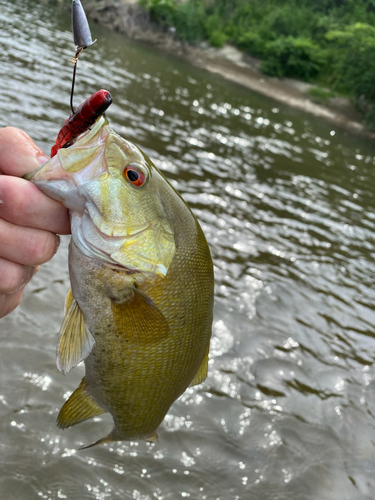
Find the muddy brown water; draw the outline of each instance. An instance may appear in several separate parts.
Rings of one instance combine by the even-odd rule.
[[[55,347],[69,283],[67,267],[67,237],[53,261],[44,266],[28,286],[21,307],[0,322],[0,498],[9,500],[52,499],[120,499],[299,500],[371,500],[375,494],[375,398],[374,363],[375,149],[373,143],[345,133],[320,120],[292,110],[228,82],[94,25],[91,30],[98,42],[85,52],[78,65],[76,105],[99,88],[108,88],[115,99],[107,114],[113,129],[142,148],[184,196],[200,220],[211,248],[216,270],[216,296],[209,378],[201,385],[190,389],[172,406],[159,430],[159,444],[117,443],[78,452],[77,447],[105,435],[111,427],[110,417],[97,418],[64,432],[56,429],[55,420],[63,400],[78,384],[83,374],[82,365],[64,377],[55,367]],[[23,128],[47,153],[68,113],[72,69],[68,60],[73,52],[69,14],[30,0],[0,0],[0,124]]]

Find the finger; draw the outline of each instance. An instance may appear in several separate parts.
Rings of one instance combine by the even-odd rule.
[[[0,171],[4,174],[20,177],[29,172],[34,170],[49,159],[43,152],[32,140],[25,132],[13,127],[6,127],[0,130]]]
[[[10,295],[0,295],[0,318],[4,317],[11,312],[18,306],[21,301],[22,296],[23,292],[23,289],[20,290]]]
[[[5,220],[14,224],[42,229],[60,234],[70,234],[70,226],[68,209],[58,202],[46,196],[34,185],[26,180],[10,176],[2,175],[0,178],[0,218]]]
[[[0,219],[0,233],[2,237],[0,239],[0,257],[1,257],[16,263],[33,267],[46,262],[51,259],[56,252],[59,245],[59,238],[54,234],[48,231],[14,225],[6,221]]]
[[[11,294],[23,288],[30,280],[37,270],[38,268],[35,267],[23,266],[14,262],[1,258],[0,259],[0,295],[6,295]]]

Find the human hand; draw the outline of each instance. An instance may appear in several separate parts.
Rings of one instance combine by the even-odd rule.
[[[33,170],[49,159],[24,131],[11,127],[0,129],[0,318],[8,314],[18,306],[21,300],[24,287],[42,264],[51,259],[58,249],[59,241],[57,234],[70,234],[70,225],[68,211],[62,204],[47,197],[36,186],[20,177]]]

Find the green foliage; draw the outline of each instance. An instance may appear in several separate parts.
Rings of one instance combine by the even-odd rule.
[[[349,95],[364,115],[368,123],[375,129],[375,67],[373,63],[375,52],[375,0],[184,0],[140,0],[155,18],[169,26],[173,26],[181,39],[190,43],[208,40],[212,46],[219,46],[227,42],[262,60],[261,69],[267,74],[282,77],[294,77],[331,86],[338,91]]]
[[[210,44],[215,47],[220,47],[225,43],[227,39],[226,35],[218,30],[217,30],[210,32],[209,35],[208,34]]]
[[[205,38],[204,17],[204,5],[199,1],[191,1],[180,4],[180,5],[176,12],[174,27],[176,28],[177,33],[181,33],[184,40],[191,42]]]
[[[173,26],[182,40],[189,42],[193,42],[206,38],[206,32],[204,26],[205,21],[204,8],[203,4],[201,0],[192,0],[177,4],[175,0],[140,0],[141,5],[151,12],[154,18],[170,26]]]
[[[141,0],[140,4],[148,10],[159,9],[165,9],[163,8],[169,9],[173,9],[175,6],[175,0]]]
[[[246,31],[238,37],[236,41],[237,41],[236,45],[241,49],[256,57],[260,57],[261,58],[265,56],[266,52],[266,47],[267,43],[265,39],[257,33],[250,31]]]
[[[204,28],[208,39],[211,44],[216,47],[219,47],[223,45],[227,39],[227,35],[223,32],[223,23],[219,15],[216,12],[216,14],[209,16],[204,24]]]
[[[267,74],[280,77],[294,77],[309,81],[316,77],[325,62],[324,52],[309,39],[301,38],[296,38],[288,36],[276,40],[267,44],[265,52],[265,59],[262,63],[261,70]]]
[[[333,85],[340,90],[351,94],[355,103],[365,116],[366,120],[371,127],[375,129],[375,66],[373,62],[375,54],[375,28],[367,24],[359,23],[346,26],[343,30],[330,31],[326,34],[326,38],[335,48],[334,52],[335,56],[332,60],[332,70],[331,80]]]

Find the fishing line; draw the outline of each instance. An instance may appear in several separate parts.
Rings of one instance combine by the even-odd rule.
[[[71,57],[71,61],[73,64],[73,69],[72,84],[70,98],[70,105],[73,115],[75,111],[73,105],[73,100],[75,83],[77,67],[78,60],[79,56],[84,48],[85,47],[78,47],[75,55],[72,59]]]

